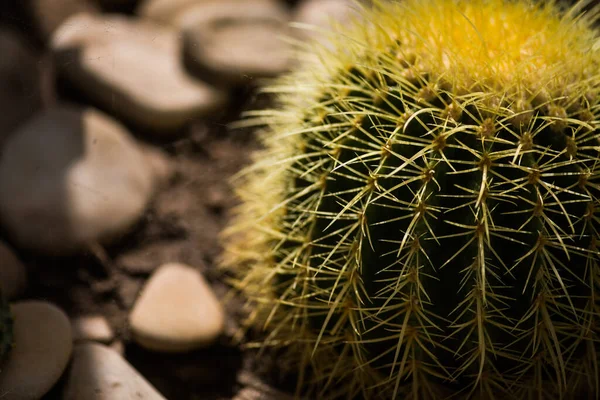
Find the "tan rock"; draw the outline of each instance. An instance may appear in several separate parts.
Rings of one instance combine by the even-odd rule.
[[[80,14],[69,19],[55,32],[51,46],[62,73],[70,82],[91,99],[101,105],[113,114],[150,132],[157,134],[175,131],[183,127],[192,119],[210,116],[225,105],[228,96],[225,92],[190,76],[185,72],[180,55],[180,41],[176,30],[118,15],[93,16],[88,14]]]
[[[195,6],[202,6],[223,3],[222,0],[142,0],[135,13],[141,17],[168,24],[172,24],[176,26],[180,26],[178,20],[188,12]],[[271,7],[276,6],[279,0],[227,0],[226,3],[230,5],[237,1],[237,5],[250,6],[246,8],[252,13],[252,8],[257,9],[259,13],[264,11],[261,7],[266,4]]]
[[[102,343],[108,343],[112,341],[114,337],[114,333],[105,317],[98,315],[88,315],[75,318],[71,321],[74,342],[87,341],[94,341]]]
[[[85,343],[74,346],[73,361],[63,394],[62,400],[117,400],[124,399],[163,400],[167,400],[124,359],[116,352],[108,347],[97,343]]]
[[[123,126],[102,113],[92,109],[83,110],[69,107],[61,107],[46,111],[30,121],[15,132],[5,146],[5,150],[0,157],[0,220],[20,246],[46,253],[57,254],[78,251],[89,244],[114,240],[127,231],[143,214],[155,190],[156,180],[153,166],[149,164],[146,154]]]
[[[50,303],[39,301],[13,303],[15,345],[10,354],[0,374],[0,399],[5,400],[38,400],[52,388],[61,376],[69,361],[72,351],[72,339],[70,322],[64,312]]]
[[[243,84],[252,83],[255,78],[273,77],[287,70],[291,54],[289,46],[283,39],[288,34],[287,27],[289,17],[286,11],[281,5],[270,2],[245,2],[241,3],[237,0],[222,0],[218,2],[205,2],[186,9],[176,17],[175,24],[183,28],[183,52],[186,65],[196,76],[203,77],[225,84]]]
[[[359,7],[360,3],[352,0],[302,0],[293,12],[293,22],[308,25],[294,31],[296,35],[303,39],[314,39],[327,46],[331,46],[330,41],[335,30],[335,25],[348,23],[353,18],[360,16]],[[367,3],[367,0],[362,0],[363,3]]]
[[[22,0],[19,2],[24,3],[26,11],[33,22],[34,28],[38,36],[42,41],[47,42],[51,37],[53,32],[60,27],[63,22],[73,15],[82,12],[98,13],[99,10],[94,1],[86,0]]]
[[[182,264],[170,263],[164,265],[157,269],[147,283],[134,306],[129,319],[134,340],[142,346],[151,350],[165,352],[184,352],[211,344],[223,330],[224,322],[224,313],[222,308],[209,285],[198,271],[191,267]]]

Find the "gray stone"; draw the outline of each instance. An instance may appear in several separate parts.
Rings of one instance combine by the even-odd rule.
[[[148,133],[163,134],[182,129],[191,119],[211,116],[225,105],[227,97],[225,92],[187,74],[181,61],[181,42],[175,29],[116,15],[95,16],[80,14],[68,20],[55,32],[51,46],[62,74],[75,86],[92,100],[115,115],[142,128]]]

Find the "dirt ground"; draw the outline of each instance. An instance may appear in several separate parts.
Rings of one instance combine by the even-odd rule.
[[[257,108],[257,102],[250,89],[237,94],[238,101],[223,115],[210,121],[195,121],[180,138],[166,143],[154,143],[168,153],[176,168],[175,176],[159,194],[138,226],[114,246],[96,249],[80,256],[68,258],[50,258],[27,254],[21,255],[29,270],[30,284],[26,297],[43,299],[57,304],[71,316],[94,314],[103,314],[116,332],[117,339],[124,342],[126,359],[155,386],[168,400],[221,399],[231,398],[238,388],[236,378],[252,361],[232,342],[231,335],[236,330],[235,311],[230,304],[226,332],[217,344],[207,349],[181,355],[165,355],[145,351],[131,342],[127,322],[127,316],[141,288],[154,269],[166,262],[177,261],[197,267],[212,285],[218,297],[224,297],[228,290],[222,275],[215,267],[221,249],[218,236],[227,219],[228,211],[235,202],[229,183],[231,176],[247,163],[250,153],[256,146],[251,132],[229,130],[226,124],[238,118],[242,108]],[[59,384],[44,400],[58,399],[61,389]],[[61,96],[67,99],[74,98],[67,93]]]

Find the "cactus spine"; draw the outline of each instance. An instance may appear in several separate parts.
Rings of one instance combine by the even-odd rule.
[[[585,2],[564,10],[555,2],[492,0],[406,0],[392,3],[376,2],[373,8],[360,11],[364,20],[336,37],[333,49],[316,47],[305,53],[306,64],[268,89],[279,97],[280,108],[255,114],[246,124],[268,125],[261,137],[265,147],[235,183],[241,202],[225,235],[224,265],[234,274],[233,284],[247,296],[252,307],[246,325],[267,331],[258,346],[282,348],[291,367],[299,367],[299,390],[318,398],[411,399],[475,398],[488,399],[565,399],[600,396],[599,360],[600,278],[598,242],[600,199],[599,177],[600,42],[592,27],[598,12],[581,13]]]

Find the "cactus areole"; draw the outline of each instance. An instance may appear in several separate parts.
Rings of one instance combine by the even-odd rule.
[[[332,36],[333,46],[314,47],[303,53],[303,65],[268,88],[280,101],[273,110],[253,113],[244,123],[267,126],[262,132],[263,149],[235,183],[241,202],[225,235],[224,265],[236,276],[232,283],[247,297],[252,308],[246,325],[265,332],[256,346],[279,348],[287,365],[297,370],[299,393],[318,399],[567,399],[600,398],[600,270],[598,246],[600,201],[600,42],[593,28],[599,9],[584,12],[585,2],[566,9],[555,2],[492,0],[404,0],[400,2],[376,1],[373,8],[359,10],[360,20]]]

